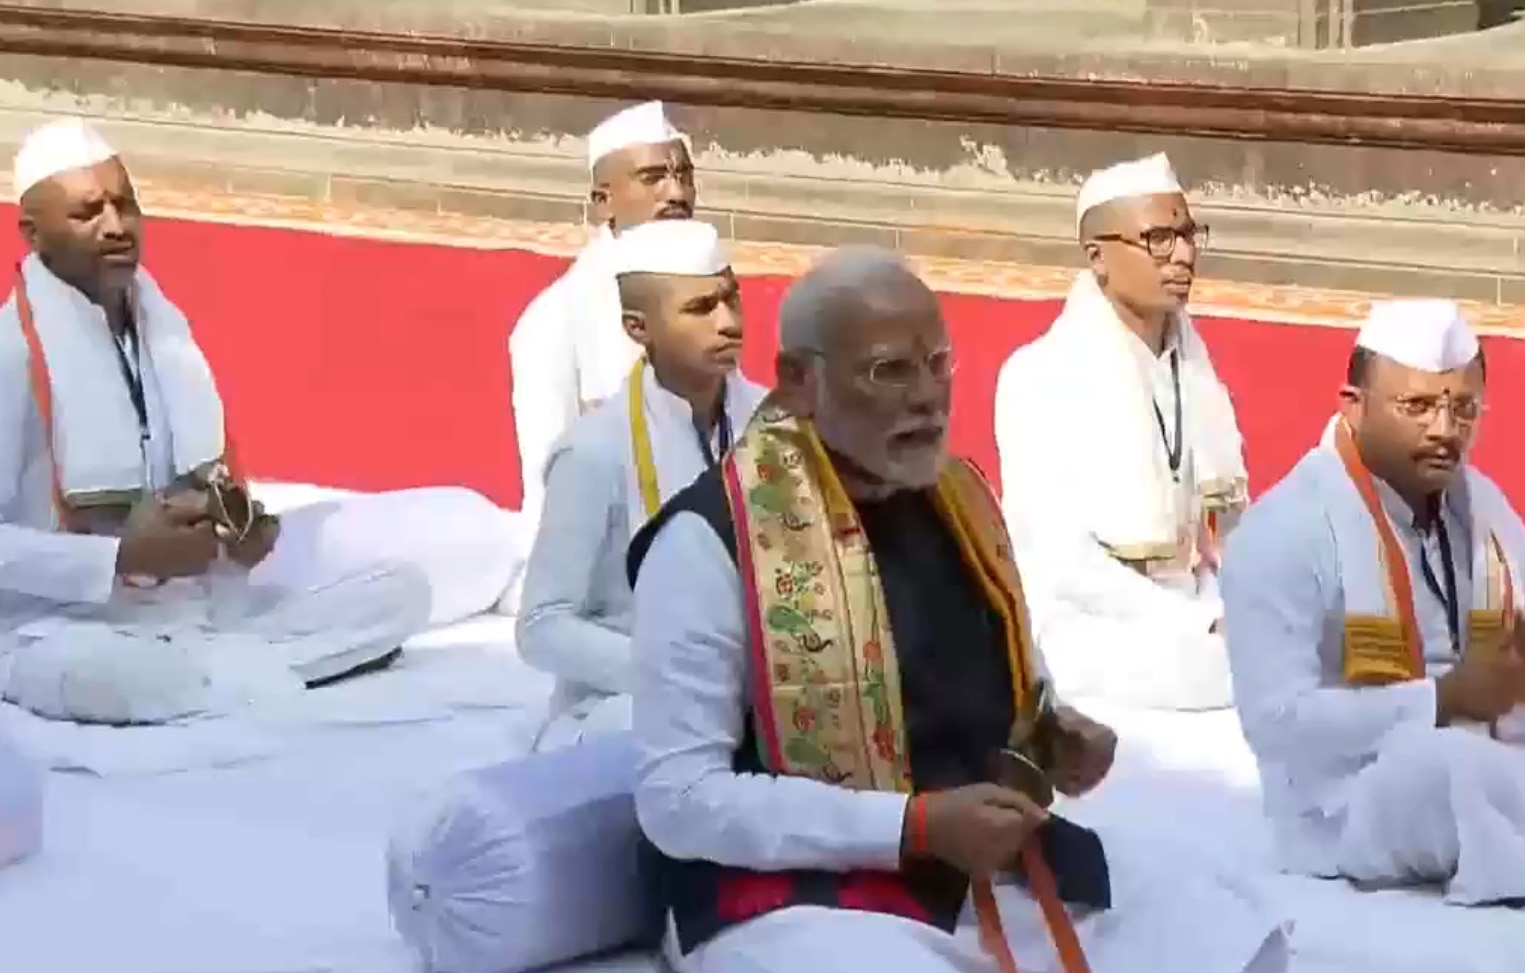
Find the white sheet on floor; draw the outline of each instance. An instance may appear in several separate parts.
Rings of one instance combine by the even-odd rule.
[[[42,769],[16,749],[4,734],[0,732],[0,870],[37,852],[41,847],[43,836],[44,797],[45,778]]]
[[[0,872],[0,936],[7,969],[76,973],[110,969],[118,973],[411,973],[411,956],[391,928],[385,897],[385,845],[400,810],[414,805],[460,772],[525,753],[546,717],[549,680],[517,660],[510,645],[511,619],[467,625],[426,638],[400,668],[308,694],[315,703],[327,694],[334,705],[328,719],[315,712],[268,728],[282,746],[259,761],[152,776],[51,775],[47,814],[48,842],[44,853]],[[450,710],[445,718],[405,722],[365,720],[366,709],[401,700]],[[185,729],[151,727],[117,731],[128,734]],[[80,917],[89,917],[90,936],[78,935]]]
[[[1119,758],[1112,777],[1095,794],[1066,811],[1080,820],[1098,824],[1110,822],[1191,838],[1202,849],[1236,865],[1266,875],[1294,927],[1294,973],[1501,973],[1518,970],[1525,951],[1525,912],[1496,909],[1462,909],[1444,905],[1437,894],[1428,891],[1356,892],[1344,882],[1276,874],[1269,832],[1261,811],[1257,769],[1233,711],[1190,713],[1124,711],[1116,707],[1080,701],[1081,708],[1120,729]]]

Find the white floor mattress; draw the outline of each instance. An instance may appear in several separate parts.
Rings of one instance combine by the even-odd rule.
[[[404,973],[412,963],[391,932],[384,900],[382,850],[390,827],[415,799],[455,771],[523,753],[543,714],[544,681],[504,650],[509,621],[501,619],[462,628],[414,649],[401,670],[360,681],[330,699],[335,719],[383,718],[379,700],[409,694],[414,704],[453,705],[442,681],[498,680],[518,686],[493,702],[476,693],[448,718],[400,724],[305,726],[291,731],[285,750],[240,765],[163,774],[52,774],[45,854],[0,874],[0,953],[4,969],[42,973]],[[1211,850],[1250,868],[1267,870],[1269,857],[1250,765],[1231,713],[1189,715],[1109,715],[1124,729],[1125,747],[1114,779],[1074,813],[1085,820],[1196,834]],[[1281,877],[1271,880],[1295,925],[1298,973],[1516,973],[1525,957],[1525,913],[1449,908],[1418,894],[1359,895],[1336,883]],[[645,973],[657,967],[649,958],[623,955],[577,966],[578,972]]]
[[[1269,834],[1262,815],[1256,769],[1234,713],[1128,713],[1082,702],[1080,707],[1120,729],[1119,760],[1111,778],[1096,793],[1067,812],[1087,822],[1119,824],[1186,838],[1236,866],[1265,875],[1294,927],[1294,973],[1514,973],[1525,968],[1525,911],[1455,908],[1444,905],[1435,894],[1415,892],[1358,893],[1344,883],[1275,874]]]
[[[307,695],[301,710],[174,727],[124,730],[48,725],[8,706],[0,706],[0,727],[59,771],[49,776],[46,851],[37,858],[0,872],[0,971],[41,973],[403,973],[414,967],[392,931],[385,904],[384,847],[391,829],[417,799],[456,772],[524,754],[544,719],[549,679],[520,663],[512,648],[512,619],[492,616],[419,639],[396,669]],[[1086,707],[1119,727],[1125,744],[1113,780],[1071,813],[1084,820],[1184,834],[1242,867],[1270,875],[1270,854],[1260,813],[1254,768],[1233,714],[1124,714]],[[1525,967],[1525,912],[1451,909],[1418,894],[1359,895],[1336,883],[1280,877],[1270,879],[1295,925],[1297,973],[1513,973]],[[658,966],[651,958],[627,955],[577,965],[576,973],[647,973]]]

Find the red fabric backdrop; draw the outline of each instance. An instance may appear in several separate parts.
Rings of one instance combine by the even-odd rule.
[[[526,252],[398,243],[219,223],[155,219],[146,230],[147,264],[190,319],[219,379],[243,461],[257,477],[365,489],[460,483],[477,488],[505,505],[518,506],[519,474],[511,413],[507,337],[521,309],[565,266],[565,260]],[[1198,322],[1231,393],[1247,440],[1253,490],[1259,492],[1283,474],[1317,436],[1331,409],[1353,334],[1349,329],[1209,318]],[[955,409],[954,446],[996,473],[991,411],[997,370],[1012,349],[1038,335],[1055,315],[1057,303],[949,294],[943,298],[960,360]],[[1513,378],[1525,373],[1525,344],[1510,338],[1490,338],[1490,412],[1477,458],[1518,503],[1525,498],[1525,457],[1507,448],[1506,418],[1518,413],[1525,391]],[[743,368],[758,381],[770,381],[777,307],[788,280],[760,276],[744,280],[743,295],[749,328]],[[22,253],[19,239],[0,245],[0,256],[13,261]]]

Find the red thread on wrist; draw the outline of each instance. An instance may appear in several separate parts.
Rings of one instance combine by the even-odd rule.
[[[928,849],[927,816],[926,795],[918,795],[911,799],[909,810],[910,814],[910,844],[911,852],[917,856],[926,856]]]

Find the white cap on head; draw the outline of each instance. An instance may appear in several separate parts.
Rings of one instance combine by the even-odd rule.
[[[1479,355],[1479,341],[1454,301],[1439,299],[1410,299],[1373,302],[1356,340],[1356,345],[1410,368],[1433,373],[1447,372],[1467,366]]]
[[[89,167],[116,157],[117,153],[95,129],[82,119],[71,117],[50,122],[32,131],[25,139],[14,160],[13,173],[13,193],[18,201],[32,187],[63,172]]]
[[[690,219],[672,219],[647,222],[620,233],[614,240],[610,252],[610,265],[615,275],[640,273],[692,277],[713,276],[723,273],[731,264],[715,228],[707,222]]]
[[[1080,187],[1076,205],[1076,229],[1079,234],[1081,223],[1088,212],[1097,207],[1116,200],[1155,195],[1178,194],[1184,191],[1166,154],[1159,153],[1142,159],[1121,163],[1092,173]]]
[[[637,145],[658,145],[682,139],[682,134],[668,122],[662,101],[651,101],[625,109],[606,119],[588,134],[588,163],[590,170],[603,158],[622,149]]]

